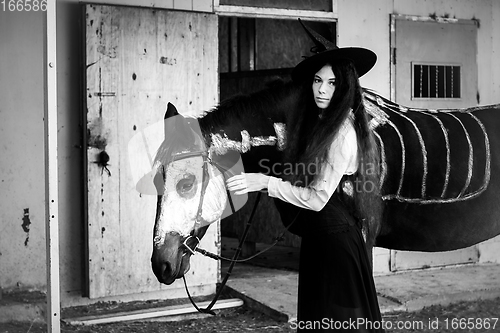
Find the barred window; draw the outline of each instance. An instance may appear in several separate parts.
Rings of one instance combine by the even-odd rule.
[[[461,99],[461,65],[449,64],[433,64],[413,63],[412,66],[413,90],[412,99]]]

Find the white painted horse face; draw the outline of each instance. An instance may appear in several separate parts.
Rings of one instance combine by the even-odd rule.
[[[205,193],[202,198],[203,178],[203,170],[205,161],[202,156],[197,156],[173,161],[163,169],[164,176],[164,190],[159,202],[155,228],[154,241],[155,247],[162,244],[166,235],[170,233],[175,233],[181,236],[186,237],[195,229],[203,227],[220,220],[227,202],[227,198],[224,178],[218,169],[208,163],[207,167],[208,173]],[[198,211],[200,207],[200,201],[202,214],[199,222],[197,219]]]
[[[209,225],[220,220],[242,207],[246,202],[247,196],[231,197],[231,205],[228,205],[228,195],[226,190],[224,174],[233,175],[243,171],[239,149],[213,149],[207,146],[198,123],[196,119],[186,118],[178,114],[174,106],[169,104],[166,112],[163,131],[159,127],[152,131],[154,138],[162,137],[158,133],[163,132],[164,140],[156,145],[145,136],[137,137],[139,148],[158,147],[152,170],[142,168],[135,174],[142,175],[141,170],[147,170],[147,173],[138,180],[136,188],[143,193],[157,194],[158,198],[153,240],[152,268],[159,281],[166,284],[171,284],[189,270],[189,261],[197,243],[204,235]],[[135,149],[133,144],[129,151],[142,153],[144,149]],[[143,154],[150,161],[151,151],[147,150],[150,154]]]
[[[193,232],[201,238],[209,224],[219,221],[223,215],[227,202],[227,198],[224,177],[218,169],[210,164],[200,155],[173,161],[166,166],[157,168],[164,180],[164,185],[163,195],[158,196],[157,211],[154,232],[152,262],[153,270],[159,281],[166,284],[170,284],[183,275],[190,269],[190,252],[182,245],[185,239]],[[206,182],[205,193],[203,193],[204,177]],[[206,166],[207,175],[203,175]],[[198,215],[201,208],[201,216]]]

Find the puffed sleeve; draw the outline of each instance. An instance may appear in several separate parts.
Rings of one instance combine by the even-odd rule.
[[[270,177],[268,184],[268,192],[269,196],[277,198],[302,208],[320,211],[326,204],[335,191],[340,181],[344,174],[353,174],[357,169],[357,139],[355,130],[349,118],[348,117],[331,144],[328,155],[328,161],[322,167],[322,172],[310,187],[293,186],[290,182],[281,180],[280,178]]]

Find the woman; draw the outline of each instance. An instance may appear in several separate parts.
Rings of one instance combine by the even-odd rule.
[[[379,216],[380,208],[377,150],[369,128],[367,115],[362,102],[362,92],[358,78],[370,70],[377,59],[373,52],[362,48],[339,48],[315,32],[303,26],[316,43],[316,54],[299,63],[292,73],[293,81],[300,85],[300,112],[290,115],[287,121],[287,144],[285,152],[285,161],[295,166],[294,173],[281,179],[263,174],[241,174],[228,179],[228,189],[238,194],[267,189],[270,196],[278,199],[277,206],[285,223],[293,223],[290,230],[302,237],[300,255],[297,327],[299,331],[310,329],[316,331],[339,330],[343,331],[380,332],[382,323],[369,259],[362,230],[367,231],[370,240],[370,227]]]

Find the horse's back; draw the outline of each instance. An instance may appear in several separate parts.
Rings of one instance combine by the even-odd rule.
[[[375,127],[375,133],[380,143],[382,166],[382,193],[385,207],[380,234],[377,239],[377,246],[407,250],[432,251],[443,251],[466,247],[495,236],[500,233],[500,213],[496,194],[500,189],[500,180],[494,177],[499,171],[500,144],[496,128],[500,125],[500,106],[489,106],[458,110],[447,110],[437,111],[405,108],[386,100],[377,101],[379,118]]]
[[[489,181],[491,169],[490,141],[483,122],[472,112],[455,111],[441,112],[410,111],[404,112],[388,111],[389,115],[389,121],[377,129],[382,148],[383,171],[384,175],[382,187],[382,193],[385,199],[395,199],[408,202],[435,203],[451,202],[468,199],[479,195],[486,187]]]

